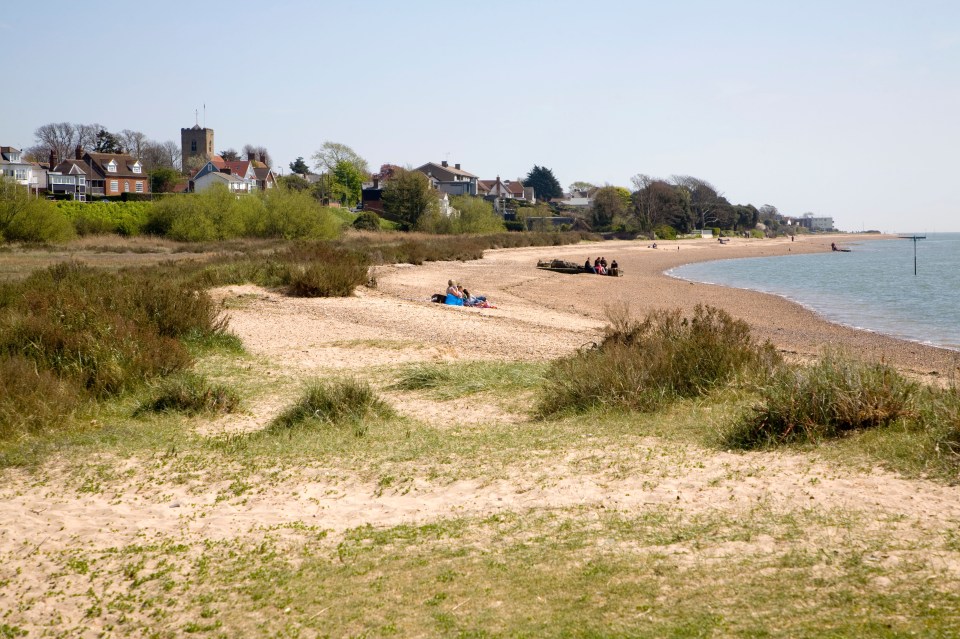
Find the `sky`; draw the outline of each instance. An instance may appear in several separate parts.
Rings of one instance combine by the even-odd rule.
[[[521,179],[535,164],[550,168],[564,187],[577,180],[630,187],[633,175],[692,175],[710,182],[733,204],[775,205],[784,215],[832,216],[838,229],[901,232],[960,231],[960,189],[955,187],[960,145],[960,1],[700,1],[528,0],[468,2],[421,0],[314,1],[144,2],[51,0],[43,4],[14,2],[0,14],[0,32],[8,58],[0,116],[0,145],[31,147],[36,128],[49,122],[100,123],[112,131],[137,129],[156,141],[179,140],[180,128],[200,123],[214,129],[216,150],[263,144],[279,170],[301,155],[306,160],[328,140],[350,145],[375,168],[385,163],[414,166],[447,160],[483,178]]]

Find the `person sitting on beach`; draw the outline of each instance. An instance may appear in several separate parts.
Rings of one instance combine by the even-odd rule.
[[[456,285],[453,280],[448,280],[448,288],[446,292],[449,295],[453,295],[457,297],[461,297]]]
[[[591,264],[590,258],[588,257],[584,265],[584,270],[587,272],[593,272],[593,267]]]
[[[606,272],[608,266],[607,262],[604,256],[600,258],[600,264]]]
[[[461,292],[452,280],[449,280],[446,295],[445,304],[452,305],[463,306],[463,296]]]
[[[837,251],[839,250],[835,243],[833,242],[831,242],[831,250],[833,251]]]
[[[609,271],[609,274],[613,276],[619,276],[619,267],[617,261],[614,259],[611,263]]]

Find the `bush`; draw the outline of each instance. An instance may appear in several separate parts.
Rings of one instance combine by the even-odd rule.
[[[150,401],[140,406],[134,414],[138,415],[147,412],[160,412],[173,411],[186,413],[192,415],[199,413],[232,413],[239,405],[239,397],[233,390],[221,385],[211,385],[204,377],[190,373],[184,373],[164,380]]]
[[[381,218],[373,211],[362,211],[352,224],[353,228],[359,230],[376,231],[380,229]]]
[[[113,395],[128,390],[151,378],[182,370],[191,364],[191,358],[178,338],[190,333],[215,333],[225,331],[225,322],[219,319],[215,305],[206,293],[180,283],[140,274],[113,275],[75,264],[62,264],[33,274],[18,286],[18,294],[0,320],[0,354],[26,357],[39,368],[75,382],[93,396]]]
[[[697,305],[691,318],[683,317],[679,310],[650,312],[642,321],[633,320],[625,307],[608,309],[609,324],[601,344],[595,349],[582,351],[573,356],[556,361],[548,370],[537,410],[540,415],[582,411],[597,407],[649,411],[675,399],[702,395],[739,375],[768,370],[780,364],[780,358],[769,343],[759,345],[753,342],[748,325],[717,308]]]
[[[69,221],[58,209],[54,202],[32,196],[25,187],[6,177],[0,177],[0,241],[12,242],[16,241],[40,243],[44,242],[61,243],[73,238],[74,234],[73,228]]]
[[[135,201],[123,202],[93,202],[59,201],[56,206],[72,223],[78,235],[114,233],[126,236],[134,236],[140,234],[148,219],[151,203]]]
[[[392,409],[378,397],[368,384],[353,380],[324,383],[319,381],[309,384],[299,400],[273,420],[270,428],[274,430],[312,423],[338,426],[351,425],[355,427],[355,433],[362,436],[366,431],[365,420],[373,418],[384,418],[393,415]]]
[[[18,355],[0,355],[0,440],[12,440],[28,433],[33,433],[43,430],[46,426],[71,413],[79,403],[81,394],[77,386],[66,380],[62,380],[49,371],[38,367],[35,362]]]
[[[814,441],[841,436],[849,431],[887,425],[898,420],[915,416],[914,401],[919,387],[885,364],[864,364],[832,353],[810,366],[782,368],[760,387],[761,402],[739,421],[727,438],[731,446],[748,448],[793,441]]]
[[[677,240],[677,230],[668,225],[663,224],[655,227],[654,229],[655,239],[668,240]]]

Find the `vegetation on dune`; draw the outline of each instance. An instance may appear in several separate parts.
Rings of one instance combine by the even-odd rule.
[[[747,372],[770,369],[780,363],[779,356],[770,344],[756,344],[751,338],[748,325],[717,308],[698,305],[691,317],[685,317],[678,311],[653,311],[640,321],[631,317],[626,306],[608,308],[609,325],[601,343],[597,347],[554,362],[548,371],[537,409],[539,414],[545,416],[568,412],[579,412],[597,407],[646,411],[653,410],[675,399],[699,396]]]
[[[33,274],[21,283],[4,285],[0,300],[0,367],[6,392],[2,394],[0,414],[5,415],[3,427],[6,437],[50,423],[70,414],[82,398],[104,398],[128,392],[148,380],[187,369],[193,361],[182,340],[186,336],[223,333],[227,326],[209,295],[180,281],[132,273],[116,275],[75,264],[65,263]],[[33,367],[26,379],[34,380],[35,386],[17,380],[17,374]],[[39,389],[47,389],[47,398],[59,398],[56,402],[45,400]],[[37,417],[17,417],[18,413]]]
[[[272,421],[270,428],[276,430],[312,424],[339,426],[348,425],[353,427],[356,434],[361,435],[366,431],[365,420],[376,418],[386,418],[393,414],[392,410],[373,390],[367,383],[356,380],[341,380],[332,382],[315,381],[308,383],[300,398],[292,405]]]
[[[184,372],[163,380],[152,394],[151,398],[137,409],[135,414],[142,414],[148,412],[180,412],[192,415],[200,413],[216,414],[233,412],[238,408],[240,401],[239,395],[233,389],[221,384],[212,384],[203,376],[188,372]]]

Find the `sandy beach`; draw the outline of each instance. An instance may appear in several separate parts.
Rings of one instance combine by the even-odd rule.
[[[778,240],[686,241],[680,242],[610,241],[567,246],[488,251],[481,260],[376,267],[376,287],[358,289],[352,298],[296,299],[255,286],[231,286],[213,290],[250,355],[241,366],[254,393],[241,414],[184,420],[186,439],[155,449],[117,453],[109,445],[85,455],[57,453],[36,470],[3,470],[0,511],[0,608],[17,611],[6,622],[31,631],[64,627],[67,636],[96,636],[114,624],[153,627],[147,612],[100,612],[99,600],[118,600],[140,583],[116,548],[184,547],[171,583],[198,578],[192,566],[211,544],[275,544],[295,554],[302,548],[336,559],[338,545],[352,529],[415,525],[508,512],[525,516],[545,510],[580,522],[586,513],[614,512],[636,518],[657,509],[683,517],[721,517],[739,521],[757,517],[758,508],[773,518],[839,513],[866,523],[838,537],[832,524],[812,528],[785,547],[766,535],[727,548],[699,539],[671,548],[693,562],[780,556],[782,552],[818,553],[821,546],[854,549],[873,544],[888,583],[900,579],[897,561],[913,561],[948,584],[960,579],[960,553],[943,530],[960,526],[958,488],[933,481],[905,478],[881,468],[857,469],[792,450],[742,454],[669,441],[636,432],[603,434],[607,425],[587,421],[554,450],[496,445],[478,455],[424,451],[402,460],[374,447],[362,460],[334,457],[288,464],[267,455],[253,474],[205,447],[201,440],[236,436],[260,430],[293,399],[304,379],[356,376],[371,381],[403,418],[413,420],[419,432],[483,438],[483,431],[517,432],[540,428],[525,409],[530,396],[517,403],[468,400],[470,411],[460,411],[457,403],[389,388],[401,365],[486,360],[544,362],[596,340],[604,327],[604,304],[625,302],[638,316],[653,308],[692,309],[697,303],[713,304],[750,323],[757,337],[770,340],[790,357],[811,358],[827,346],[888,362],[915,375],[943,380],[955,375],[959,354],[833,324],[800,306],[776,296],[682,281],[663,275],[670,268],[693,261],[827,251],[835,236]],[[340,601],[319,596],[314,608],[306,607],[298,622],[336,635],[353,633],[362,626],[344,616]],[[560,274],[536,269],[537,259],[560,258],[580,263],[599,254],[622,265],[624,278]],[[497,306],[488,310],[431,304],[430,294],[443,290],[449,278],[459,281]],[[184,594],[159,627],[186,628],[204,612]],[[251,614],[238,604],[225,623],[241,629],[290,613],[290,609]],[[305,542],[301,531],[322,529],[322,539]],[[97,564],[90,576],[70,568]],[[137,550],[161,565],[168,559]],[[486,550],[492,542],[480,538],[475,547]],[[203,370],[221,375],[216,361]],[[465,615],[478,601],[459,609]]]

